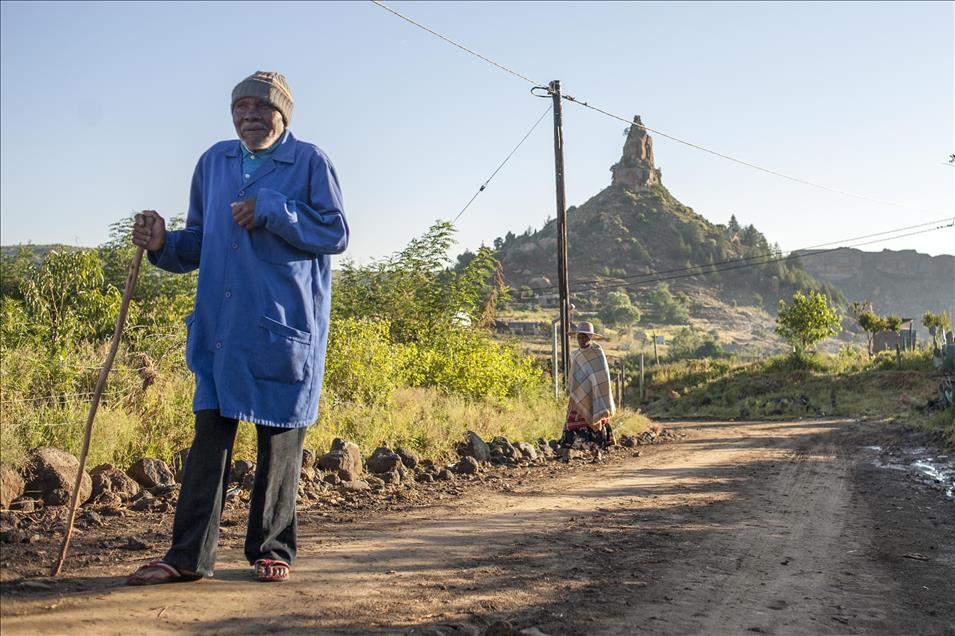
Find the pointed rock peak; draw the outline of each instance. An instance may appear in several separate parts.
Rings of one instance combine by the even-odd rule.
[[[620,161],[611,167],[612,177],[612,186],[620,185],[634,189],[646,188],[661,183],[662,173],[654,164],[652,140],[643,125],[639,115],[634,117],[634,123],[630,126]]]

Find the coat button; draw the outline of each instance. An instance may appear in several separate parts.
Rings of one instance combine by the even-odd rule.
[[[235,242],[231,246],[233,250],[238,249],[238,244]]]
[[[238,194],[239,196],[243,196],[245,195],[245,191],[244,190],[240,190]]]
[[[216,342],[215,346],[217,350],[218,349],[221,349],[223,345],[222,346],[222,342]]]
[[[231,291],[227,291],[229,290],[225,291],[225,297],[227,298],[231,298],[232,294]]]

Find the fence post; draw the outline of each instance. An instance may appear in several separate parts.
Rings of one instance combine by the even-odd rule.
[[[639,396],[641,401],[645,400],[646,395],[645,391],[644,378],[645,367],[644,362],[644,353],[640,353],[639,374]]]

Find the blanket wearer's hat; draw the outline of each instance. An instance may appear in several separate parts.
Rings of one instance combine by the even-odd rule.
[[[594,338],[601,338],[602,336],[594,332],[594,328],[592,322],[582,321],[575,326],[569,333],[571,335],[582,334],[587,334]]]

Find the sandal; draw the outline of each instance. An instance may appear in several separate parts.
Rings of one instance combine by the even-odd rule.
[[[202,574],[181,571],[159,559],[157,559],[142,566],[127,577],[126,584],[132,586],[151,585],[178,582],[195,581],[202,578]]]
[[[286,562],[281,560],[265,559],[258,559],[253,563],[256,580],[263,582],[279,582],[288,580],[290,572],[290,565]]]

